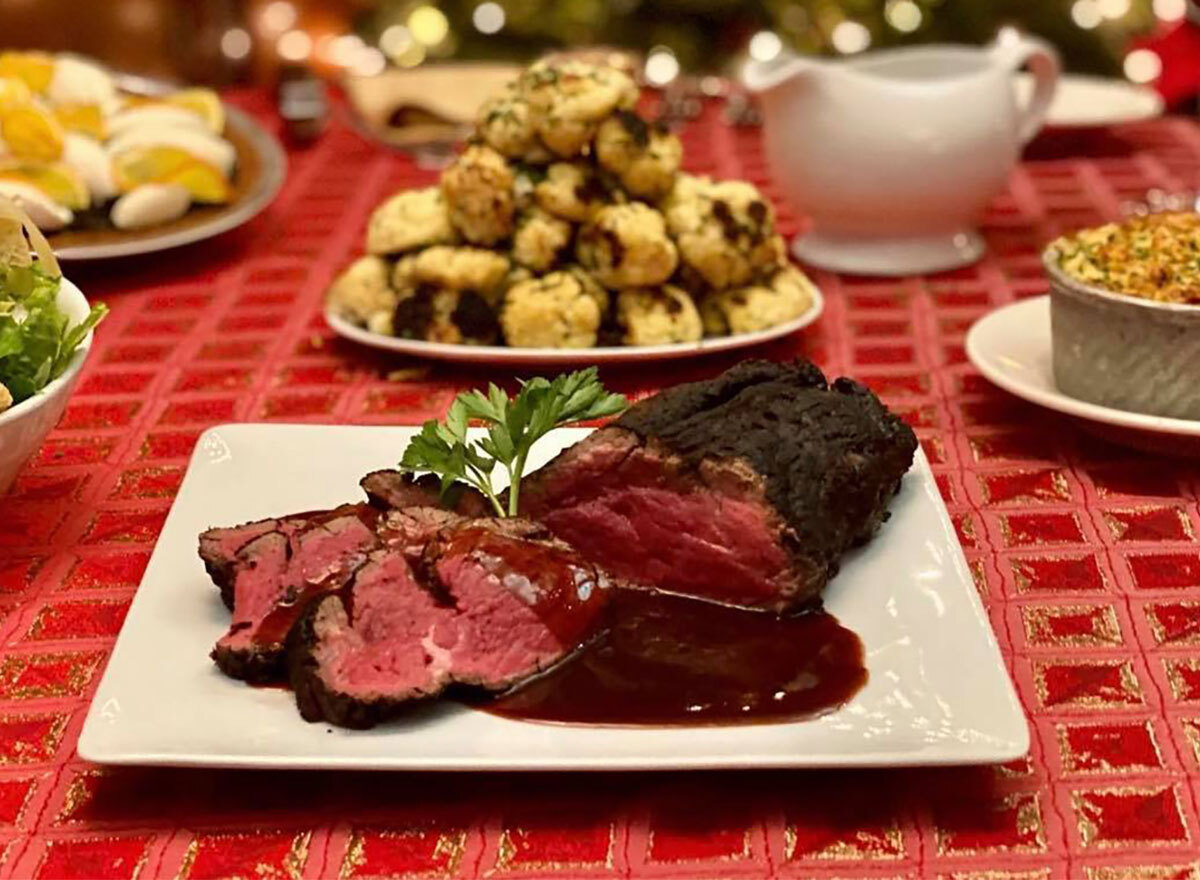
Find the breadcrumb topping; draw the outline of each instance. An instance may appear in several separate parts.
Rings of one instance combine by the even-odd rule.
[[[1138,217],[1061,237],[1051,245],[1060,253],[1059,264],[1065,273],[1080,281],[1118,293],[1166,303],[1200,305],[1200,213],[1162,213]]]

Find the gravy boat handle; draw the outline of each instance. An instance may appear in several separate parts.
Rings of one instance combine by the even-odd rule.
[[[1051,102],[1056,91],[1061,71],[1060,58],[1051,45],[1041,40],[1021,33],[1011,28],[1006,28],[1001,33],[990,50],[997,63],[1006,66],[1014,73],[1027,65],[1034,78],[1035,87],[1028,106],[1022,109],[1018,123],[1018,135],[1022,144],[1028,143],[1042,128]]]

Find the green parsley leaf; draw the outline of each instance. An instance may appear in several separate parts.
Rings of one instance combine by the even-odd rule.
[[[558,376],[552,381],[540,377],[524,382],[514,398],[492,383],[485,394],[478,389],[458,395],[442,422],[428,421],[404,451],[399,467],[407,473],[433,473],[440,478],[443,497],[462,484],[473,486],[485,496],[499,516],[516,516],[519,511],[520,486],[528,455],[538,440],[556,427],[616,415],[629,406],[625,396],[608,392],[599,380],[597,368],[591,368]],[[503,504],[493,485],[491,475],[499,465],[509,474],[508,505]],[[472,420],[482,423],[487,435],[475,442],[467,438],[467,425]]]

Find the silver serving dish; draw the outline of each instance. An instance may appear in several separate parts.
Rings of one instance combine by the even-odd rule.
[[[1059,251],[1052,245],[1043,252],[1043,263],[1050,282],[1053,372],[1058,389],[1073,397],[1112,408],[1147,414],[1200,420],[1200,306],[1157,302],[1114,292],[1078,281],[1061,269]]]

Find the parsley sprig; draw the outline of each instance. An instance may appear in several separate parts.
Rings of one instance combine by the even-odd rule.
[[[443,421],[427,420],[405,450],[399,468],[408,473],[433,473],[440,478],[443,496],[460,482],[473,486],[487,498],[498,516],[516,516],[519,510],[521,481],[529,454],[536,441],[557,427],[618,414],[629,406],[625,396],[608,392],[599,380],[595,366],[548,380],[540,377],[525,382],[514,398],[492,383],[485,393],[475,390],[458,395]],[[493,474],[499,466],[509,475],[507,507],[493,486]],[[478,440],[468,440],[467,430],[471,421],[481,422],[487,434]]]

